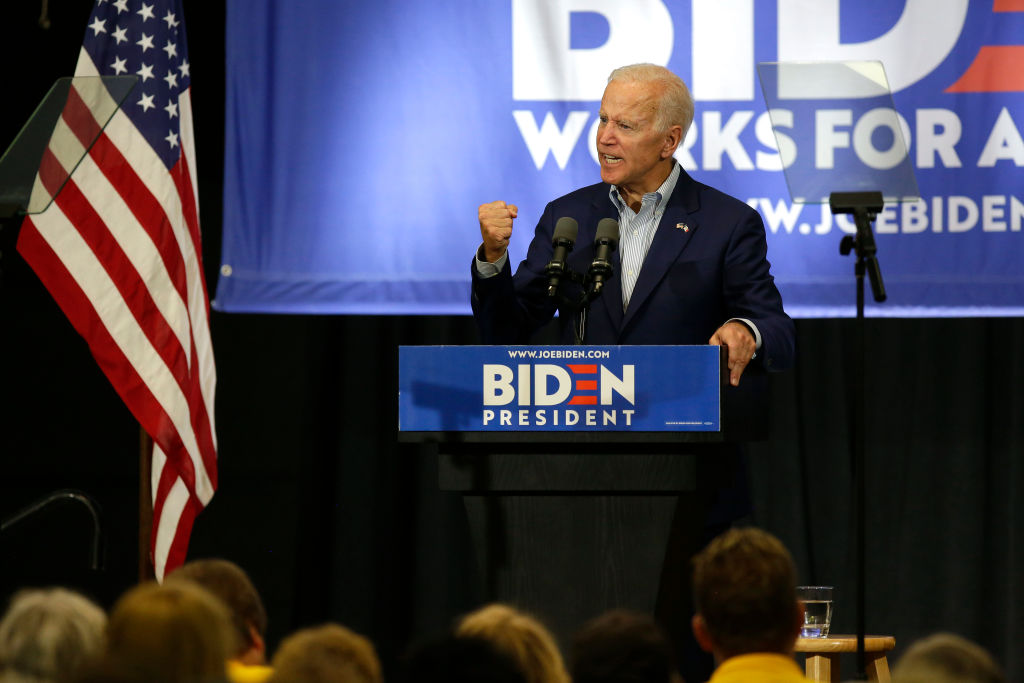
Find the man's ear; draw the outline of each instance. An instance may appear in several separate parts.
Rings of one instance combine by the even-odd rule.
[[[252,649],[256,650],[265,655],[266,649],[264,640],[258,631],[252,624],[248,624],[249,635],[252,645]]]
[[[695,614],[691,620],[691,624],[694,635],[701,649],[709,653],[713,652],[713,645],[712,640],[707,628],[706,622],[700,614]]]
[[[265,641],[258,631],[251,623],[247,625],[250,643],[237,659],[241,663],[248,666],[264,665],[266,662],[266,650]]]
[[[805,604],[799,600],[796,603],[796,607],[794,613],[794,637],[799,639],[804,623]]]
[[[682,128],[678,125],[672,125],[666,133],[663,148],[661,151],[661,157],[664,159],[671,158],[682,141]]]

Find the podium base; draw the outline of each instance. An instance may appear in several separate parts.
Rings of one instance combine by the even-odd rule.
[[[666,545],[677,501],[675,495],[465,495],[464,500],[479,567],[487,582],[487,600],[505,602],[536,615],[550,628],[563,647],[568,647],[572,635],[585,621],[613,608],[625,608],[654,615]]]

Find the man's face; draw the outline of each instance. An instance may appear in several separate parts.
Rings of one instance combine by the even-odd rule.
[[[614,81],[609,83],[602,97],[596,141],[600,164],[602,181],[641,193],[654,192],[664,179],[657,169],[659,162],[670,157],[678,141],[672,139],[671,131],[679,126],[670,127],[669,132],[657,132],[655,125],[655,115],[658,98],[657,86],[652,84]]]

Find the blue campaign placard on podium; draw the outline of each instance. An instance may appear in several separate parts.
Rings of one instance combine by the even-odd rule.
[[[713,346],[404,346],[399,348],[399,430],[403,432],[598,431],[672,432],[681,431],[717,432],[721,430],[721,364],[719,347]]]

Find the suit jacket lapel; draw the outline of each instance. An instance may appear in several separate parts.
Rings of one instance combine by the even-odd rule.
[[[622,327],[627,326],[645,301],[651,294],[692,238],[699,226],[691,214],[695,213],[699,208],[698,185],[680,168],[680,175],[644,261],[628,305],[621,322]],[[619,288],[619,300],[621,303],[621,288]]]

